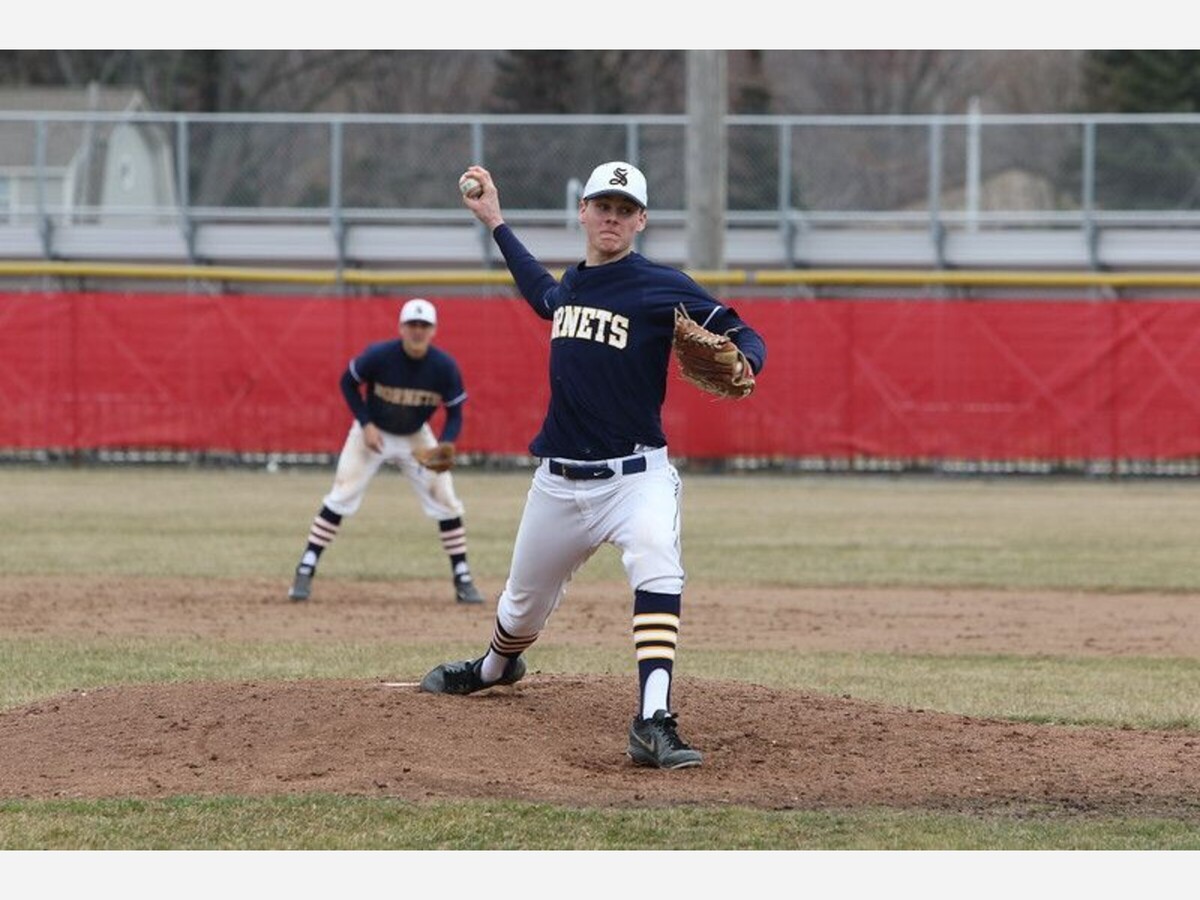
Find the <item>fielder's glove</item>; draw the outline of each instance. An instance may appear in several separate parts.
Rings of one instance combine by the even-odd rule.
[[[745,356],[727,335],[721,335],[708,331],[690,317],[682,306],[676,307],[673,347],[678,362],[681,377],[702,390],[723,398],[741,399],[750,395],[756,386],[752,368]]]
[[[453,467],[455,460],[455,445],[450,442],[442,442],[432,447],[420,448],[414,451],[414,456],[420,464],[435,472],[444,472],[449,470]]]

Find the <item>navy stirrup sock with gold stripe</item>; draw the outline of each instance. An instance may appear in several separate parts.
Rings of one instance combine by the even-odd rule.
[[[670,711],[670,690],[680,622],[681,596],[677,594],[664,594],[638,590],[635,594],[633,621],[633,631],[639,675],[641,716],[649,719],[658,708]]]

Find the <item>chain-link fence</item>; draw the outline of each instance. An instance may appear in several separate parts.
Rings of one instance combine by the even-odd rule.
[[[454,182],[467,163],[482,162],[495,174],[508,216],[515,221],[552,225],[570,218],[579,186],[598,161],[627,158],[647,172],[654,221],[679,224],[686,220],[686,116],[438,116],[85,114],[0,112],[0,226],[33,225],[45,233],[78,224],[145,222],[188,228],[213,222],[434,224],[463,221]],[[728,228],[974,229],[1136,227],[1177,227],[1194,222],[1200,209],[1200,115],[963,116],[731,116],[726,120]]]

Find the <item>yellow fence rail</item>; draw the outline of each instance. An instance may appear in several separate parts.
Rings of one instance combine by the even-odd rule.
[[[408,269],[404,270],[326,269],[94,263],[55,261],[0,261],[0,278],[65,278],[265,283],[319,286],[464,286],[513,285],[512,278],[506,270]],[[794,286],[908,286],[1013,287],[1028,286],[1096,288],[1200,288],[1200,271],[1156,272],[1107,272],[975,270],[804,269],[800,270],[691,270],[688,274],[704,285],[781,287]]]

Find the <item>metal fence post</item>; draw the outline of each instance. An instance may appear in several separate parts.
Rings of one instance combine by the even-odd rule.
[[[626,122],[626,160],[636,166],[640,166],[639,158],[640,152],[640,138],[637,122],[631,120]],[[646,239],[645,230],[635,236],[635,247],[639,253],[643,252]]]
[[[939,118],[930,122],[929,141],[929,178],[928,197],[930,220],[930,235],[933,246],[937,268],[942,269],[946,268],[944,245],[945,241],[945,228],[941,218],[940,203],[942,188],[943,121]]]
[[[1094,216],[1095,194],[1096,138],[1096,122],[1089,120],[1084,123],[1081,198],[1083,234],[1091,270],[1100,269],[1098,254],[1098,233]]]
[[[965,193],[966,201],[967,230],[973,232],[977,231],[980,200],[981,146],[981,126],[980,103],[978,97],[971,97],[968,107],[966,177]]]
[[[343,275],[346,257],[346,231],[343,213],[342,186],[343,152],[343,122],[339,117],[330,122],[330,188],[329,193],[330,221],[336,248],[337,258],[335,278],[340,291],[343,287]]]
[[[48,260],[53,257],[53,228],[47,208],[46,185],[47,124],[44,119],[39,118],[36,123],[35,134],[36,210],[39,224],[39,235],[41,240],[43,256]]]
[[[564,204],[564,226],[571,230],[577,230],[580,226],[578,215],[578,206],[584,185],[578,177],[570,177],[567,182],[565,189]]]
[[[197,261],[195,243],[195,228],[190,208],[189,145],[189,122],[186,116],[177,117],[176,138],[176,166],[177,194],[179,206],[181,229],[189,261],[194,265]]]
[[[794,246],[796,228],[792,215],[792,172],[791,168],[792,146],[792,127],[787,123],[781,123],[778,127],[778,207],[780,216],[779,229],[784,259],[788,268],[795,268],[796,263]]]
[[[482,121],[476,120],[471,122],[470,128],[473,164],[485,166],[485,141]],[[482,261],[485,268],[491,267],[494,258],[492,238],[483,223],[478,223],[477,228],[480,240]]]

